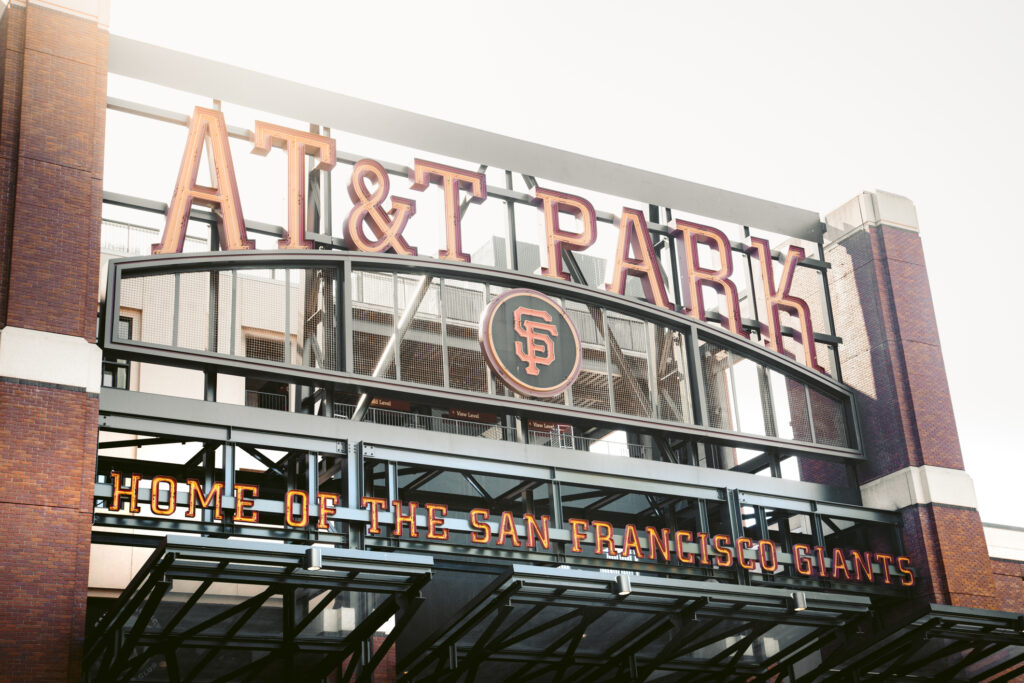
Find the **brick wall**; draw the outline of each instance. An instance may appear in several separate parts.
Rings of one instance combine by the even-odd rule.
[[[838,333],[844,340],[840,353],[844,381],[854,389],[862,424],[867,462],[857,468],[861,485],[909,467],[931,466],[964,470],[937,330],[920,235],[916,231],[891,226],[878,219],[877,224],[845,226],[840,239],[826,246],[826,258],[832,265],[829,281]],[[919,574],[915,594],[917,601],[1000,609],[979,514],[974,508],[932,504],[916,504],[902,509],[904,545]],[[887,198],[872,197],[876,207]]]
[[[0,327],[18,327],[61,335],[85,343],[95,341],[105,105],[107,36],[96,21],[51,9],[14,2],[0,17]],[[80,681],[90,542],[98,399],[79,386],[43,384],[27,379],[33,368],[15,368],[20,378],[0,377],[0,681]],[[45,351],[40,351],[39,364],[46,363]]]

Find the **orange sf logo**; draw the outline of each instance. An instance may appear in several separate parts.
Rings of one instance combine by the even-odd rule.
[[[550,314],[544,311],[519,306],[514,312],[514,329],[517,335],[523,338],[525,342],[515,341],[515,355],[527,364],[525,371],[528,375],[535,376],[539,374],[538,365],[550,365],[555,359],[554,343],[552,338],[558,336],[557,326],[550,324],[552,319]]]

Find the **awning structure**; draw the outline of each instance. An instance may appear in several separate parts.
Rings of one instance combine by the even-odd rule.
[[[450,622],[408,653],[399,653],[399,679],[412,680],[542,681],[546,680],[593,681],[746,680],[753,675],[763,679],[788,670],[808,657],[816,664],[819,650],[847,624],[868,613],[871,601],[859,596],[837,595],[632,575],[514,565],[451,618]]]
[[[91,631],[85,657],[86,681],[164,681],[168,682],[318,680],[339,669],[337,680],[368,679],[421,603],[418,590],[430,580],[432,559],[408,555],[258,542],[170,536],[162,542],[119,599]]]
[[[829,681],[868,680],[901,681],[1008,681],[1024,673],[1024,616],[1009,613],[933,604],[884,636],[869,643],[854,641],[833,653],[813,674],[813,680]]]

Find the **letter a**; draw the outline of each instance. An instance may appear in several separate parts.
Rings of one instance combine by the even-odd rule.
[[[220,210],[218,225],[221,249],[231,250],[254,249],[254,242],[247,238],[232,161],[224,117],[220,111],[196,107],[192,116],[183,157],[173,195],[167,211],[167,220],[161,242],[152,246],[152,254],[178,253],[182,251],[192,203]],[[210,140],[209,153],[214,169],[216,187],[196,185],[196,180],[204,146],[208,136]]]

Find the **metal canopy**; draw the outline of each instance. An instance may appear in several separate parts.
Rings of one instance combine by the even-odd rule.
[[[404,680],[492,680],[515,681],[564,680],[610,681],[677,680],[747,680],[749,676],[767,677],[788,672],[795,663],[813,656],[847,624],[868,612],[871,602],[864,597],[823,594],[801,594],[773,588],[757,588],[625,574],[554,569],[514,565],[453,616],[450,622],[408,653],[399,652],[399,673]]]
[[[91,631],[85,654],[86,681],[229,681],[319,680],[338,670],[337,681],[368,680],[422,601],[418,590],[430,580],[432,559],[405,555],[279,544],[171,536],[164,540],[122,594]],[[388,634],[380,633],[391,618],[394,624]]]
[[[824,681],[870,680],[905,681],[1009,681],[1024,673],[1024,616],[1010,613],[933,604],[874,641],[853,640],[836,651],[816,670],[807,676],[807,680]]]

